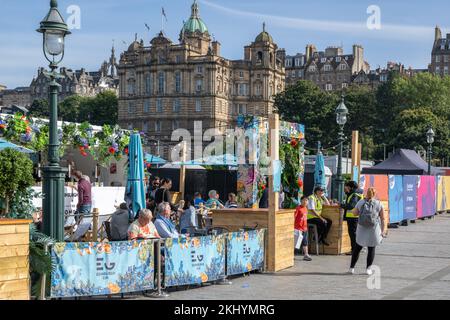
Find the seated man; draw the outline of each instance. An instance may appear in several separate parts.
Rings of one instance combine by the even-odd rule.
[[[172,220],[170,219],[171,215],[171,205],[167,202],[163,202],[158,205],[158,213],[157,217],[155,221],[155,226],[161,238],[177,238],[180,236]]]
[[[223,209],[224,207],[224,205],[217,199],[218,195],[216,190],[210,190],[208,194],[209,198],[206,203],[206,207],[214,209],[214,208],[218,208]]]
[[[308,214],[307,216],[308,220],[308,224],[313,224],[317,226],[318,235],[319,237],[318,242],[328,246],[329,245],[325,240],[332,225],[332,221],[328,218],[324,218],[321,216],[322,210],[323,205],[330,205],[329,201],[324,195],[324,189],[319,186],[314,188],[314,192],[308,199]]]
[[[116,211],[112,215],[110,224],[111,228],[111,241],[120,241],[127,240],[128,236],[129,220],[129,215],[128,208],[126,203],[122,203]]]
[[[197,209],[199,209],[201,203],[204,204],[205,202],[202,198],[202,194],[200,192],[196,192],[194,195],[194,207]]]
[[[139,218],[130,225],[128,229],[128,239],[131,240],[148,239],[161,238],[155,226],[151,221],[153,217],[151,211],[147,209],[141,209],[139,212]]]

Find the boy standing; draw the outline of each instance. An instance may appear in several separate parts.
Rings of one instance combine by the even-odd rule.
[[[295,226],[294,224],[295,232],[295,243],[297,243],[298,237],[302,236],[301,248],[303,248],[303,252],[304,256],[303,260],[308,261],[312,260],[308,253],[308,229],[307,220],[308,208],[307,210],[308,202],[308,197],[302,195],[300,205],[296,208],[295,217]],[[296,253],[300,254],[300,250],[296,248]]]

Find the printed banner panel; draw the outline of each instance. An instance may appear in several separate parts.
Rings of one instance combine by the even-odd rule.
[[[211,236],[190,238],[166,239],[164,250],[165,254],[165,273],[164,278],[166,287],[205,283],[206,282],[221,279],[225,276],[225,235],[219,235],[217,236]]]
[[[227,250],[227,275],[232,275],[241,274],[255,270],[262,269],[264,266],[264,258],[265,254],[264,249],[264,230],[257,230],[253,231],[228,233]]]
[[[360,186],[364,191],[365,194],[369,188],[372,187],[376,189],[377,194],[377,198],[381,201],[388,201],[389,199],[389,192],[388,188],[389,184],[388,177],[387,175],[361,175],[360,180]]]
[[[418,176],[414,175],[415,176],[403,176],[403,204],[404,202],[403,219],[406,220],[412,220],[416,219],[417,215],[417,192]]]
[[[417,217],[419,218],[431,216],[436,213],[436,181],[434,176],[420,176],[418,180],[418,186],[417,191],[418,195],[417,200],[418,200],[417,207]]]
[[[403,177],[399,176],[389,175],[389,205],[390,223],[397,223],[402,221],[404,213],[403,214],[404,209],[403,188]]]
[[[95,243],[57,243],[53,246],[51,254],[54,267],[51,276],[51,297],[67,297],[86,296],[105,295],[148,290],[154,289],[154,243],[150,241],[125,241],[123,242]]]
[[[450,210],[450,176],[441,176],[437,177],[437,211],[443,211]]]

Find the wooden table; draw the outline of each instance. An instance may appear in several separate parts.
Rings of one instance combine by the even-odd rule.
[[[30,294],[29,261],[29,224],[33,222],[29,220],[0,219],[0,300],[30,300]]]
[[[212,210],[213,222],[213,227],[225,227],[231,232],[238,231],[244,227],[250,228],[255,227],[259,229],[263,228],[267,228],[266,239],[266,263],[268,271],[276,272],[294,266],[294,216],[295,210],[280,210],[275,212],[275,217],[270,220],[269,209],[240,209],[224,209]]]

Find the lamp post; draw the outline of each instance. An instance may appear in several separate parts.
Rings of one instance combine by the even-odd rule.
[[[336,182],[337,186],[338,198],[339,203],[343,203],[344,194],[343,196],[344,186],[344,181],[342,175],[342,166],[343,148],[343,144],[345,140],[344,131],[344,126],[347,121],[348,110],[345,104],[344,99],[344,95],[342,95],[341,101],[336,110],[336,121],[340,128],[339,133],[339,151],[337,171],[337,177]]]
[[[431,175],[431,168],[432,150],[432,145],[434,141],[435,134],[431,126],[430,127],[426,134],[427,138],[428,145],[428,175]]]
[[[50,110],[49,133],[48,158],[48,164],[43,169],[43,191],[44,195],[43,206],[43,219],[44,233],[52,237],[58,241],[64,241],[64,185],[67,169],[60,167],[59,146],[59,141],[57,123],[58,92],[60,87],[56,80],[62,76],[56,72],[58,65],[62,60],[64,56],[64,37],[70,33],[66,24],[58,9],[57,0],[51,0],[49,12],[41,23],[38,32],[43,34],[43,50],[45,57],[49,62],[50,72],[45,72],[45,75],[50,79],[49,90]]]

